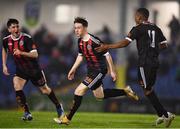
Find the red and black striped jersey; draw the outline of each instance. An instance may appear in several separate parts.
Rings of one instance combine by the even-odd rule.
[[[78,41],[79,55],[83,55],[85,57],[87,64],[88,71],[89,70],[107,70],[107,66],[106,62],[105,55],[109,53],[107,52],[99,52],[101,53],[96,52],[95,48],[101,45],[99,44],[103,42],[99,39],[100,38],[94,36],[90,34],[87,35],[89,35],[89,39],[87,41],[83,41],[82,37],[81,39],[80,37]]]
[[[37,59],[33,58],[31,58],[23,56],[19,56],[13,55],[13,51],[14,49],[18,49],[24,52],[28,52],[35,51],[36,49],[36,45],[33,41],[30,35],[23,33],[21,33],[19,37],[15,39],[10,35],[6,37],[3,38],[3,46],[6,51],[7,52],[13,56],[14,58],[14,59],[16,66],[17,69],[30,74],[32,72],[29,72],[40,68],[38,63]]]

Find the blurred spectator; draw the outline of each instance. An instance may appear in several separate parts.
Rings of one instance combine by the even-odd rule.
[[[168,25],[168,26],[170,29],[170,33],[171,43],[176,44],[176,41],[178,37],[177,37],[179,34],[180,25],[178,19],[174,16],[176,15],[173,15],[171,20]]]

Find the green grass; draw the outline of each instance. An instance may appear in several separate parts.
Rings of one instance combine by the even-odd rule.
[[[112,113],[106,113],[82,112],[78,112],[75,116],[71,123],[68,126],[64,125],[60,125],[56,124],[53,120],[54,117],[56,117],[56,113],[54,112],[32,112],[34,118],[33,121],[29,121],[25,122],[20,119],[22,112],[18,111],[0,111],[0,128],[164,128],[163,124],[157,127],[154,126],[154,121],[157,117],[154,115],[140,114],[132,114]],[[171,128],[180,128],[180,116],[176,116],[176,117],[171,126]]]

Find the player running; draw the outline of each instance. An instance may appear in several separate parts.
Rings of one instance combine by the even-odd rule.
[[[43,71],[41,70],[37,60],[38,56],[38,52],[37,51],[36,46],[30,35],[20,32],[19,23],[19,21],[15,19],[9,19],[7,22],[8,31],[11,33],[9,36],[3,38],[2,58],[3,68],[3,73],[6,75],[10,75],[10,74],[6,65],[7,61],[7,55],[10,54],[13,56],[16,66],[16,72],[13,79],[14,88],[15,90],[17,103],[23,108],[24,114],[22,118],[24,120],[32,120],[33,118],[31,113],[30,113],[28,105],[26,101],[26,97],[23,91],[23,89],[28,80],[30,80],[35,86],[39,88],[42,93],[48,96],[51,101],[53,102],[56,107],[58,117],[62,116],[64,113],[62,105],[59,102],[52,89],[48,87]]]
[[[77,69],[83,60],[83,57],[85,57],[87,64],[87,76],[86,76],[84,81],[77,87],[74,93],[74,96],[73,105],[71,108],[69,113],[63,117],[58,118],[54,118],[55,122],[59,123],[60,124],[69,124],[79,107],[80,107],[83,96],[89,90],[87,89],[91,89],[94,95],[97,99],[105,99],[113,97],[124,96],[128,95],[127,96],[135,100],[138,100],[138,97],[132,90],[129,86],[123,89],[103,89],[103,85],[102,81],[105,76],[107,73],[107,66],[106,61],[107,61],[110,72],[110,74],[114,82],[116,79],[116,75],[114,69],[113,62],[111,56],[108,51],[104,52],[98,53],[94,49],[99,46],[101,42],[100,39],[88,33],[87,29],[88,25],[88,22],[84,18],[78,17],[74,19],[74,28],[76,36],[79,38],[78,41],[79,53],[74,64],[68,74],[68,79],[70,80],[74,79],[74,76]]]
[[[174,119],[175,115],[171,113],[166,111],[159,101],[153,89],[154,83],[155,85],[157,71],[159,64],[158,57],[160,50],[167,47],[167,41],[159,27],[152,23],[148,22],[149,15],[149,11],[145,8],[139,8],[136,12],[135,14],[135,18],[136,26],[131,29],[131,30],[125,39],[116,43],[108,45],[109,44],[102,44],[101,47],[95,49],[99,52],[106,51],[109,49],[126,47],[127,46],[132,42],[130,41],[136,40],[137,42],[137,46],[139,58],[138,60],[139,64],[138,69],[138,78],[140,86],[142,86],[145,95],[149,100],[157,112],[158,118],[156,121],[156,125],[160,124],[164,122],[166,127],[170,126],[173,119]]]

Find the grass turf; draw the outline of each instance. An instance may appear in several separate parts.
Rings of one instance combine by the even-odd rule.
[[[33,121],[25,121],[25,122],[20,119],[22,115],[22,112],[18,111],[0,111],[0,128],[164,128],[163,124],[157,127],[155,127],[154,122],[157,116],[153,115],[141,114],[134,114],[114,113],[106,113],[86,112],[78,112],[74,117],[70,125],[60,125],[56,124],[53,120],[54,117],[56,117],[56,113],[54,112],[32,112],[33,117]],[[180,116],[176,116],[176,117],[171,126],[171,128],[180,128]]]

